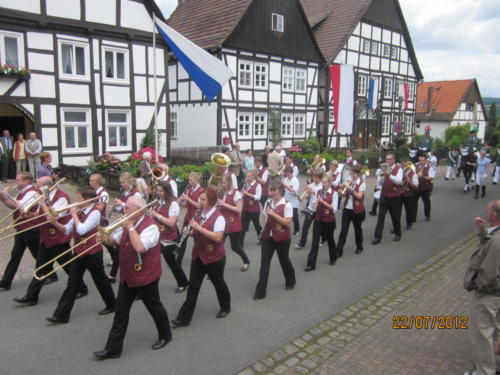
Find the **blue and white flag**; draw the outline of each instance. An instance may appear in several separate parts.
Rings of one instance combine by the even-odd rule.
[[[369,89],[368,104],[368,108],[371,109],[377,109],[378,105],[379,86],[379,82],[378,79],[370,79],[369,82]]]
[[[190,77],[197,85],[209,101],[213,99],[220,91],[224,85],[233,75],[230,69],[221,61],[182,35],[160,20],[156,18],[156,27],[160,34]]]

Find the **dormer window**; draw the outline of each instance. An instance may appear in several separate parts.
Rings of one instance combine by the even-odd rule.
[[[284,16],[279,14],[273,13],[272,16],[272,30],[275,31],[280,32],[284,32]]]

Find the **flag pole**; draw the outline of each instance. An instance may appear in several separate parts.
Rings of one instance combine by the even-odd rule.
[[[157,61],[156,54],[157,56],[156,49],[156,16],[153,11],[153,67],[154,83],[153,81],[154,89],[154,129],[155,141],[156,159],[156,163],[159,163],[159,147],[158,126],[158,106],[157,83],[157,66],[156,68]]]

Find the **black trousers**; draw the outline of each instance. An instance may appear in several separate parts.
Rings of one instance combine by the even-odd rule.
[[[169,340],[172,336],[167,312],[160,299],[158,286],[159,278],[151,283],[143,286],[132,288],[125,284],[120,284],[116,301],[116,311],[111,329],[106,344],[105,349],[114,354],[121,353],[125,336],[128,326],[130,309],[137,295],[141,299],[154,321],[158,332],[158,339],[164,339]]]
[[[97,253],[81,257],[71,263],[70,268],[67,286],[60,299],[57,307],[53,315],[63,320],[69,320],[70,314],[75,302],[77,294],[83,281],[83,277],[86,270],[88,270],[107,308],[115,308],[115,297],[114,292],[104,270],[103,257],[103,251]]]
[[[178,287],[186,287],[189,283],[184,271],[183,270],[181,265],[177,262],[175,250],[176,250],[176,246],[174,245],[165,246],[161,245],[161,251],[165,260],[173,275],[176,280]]]
[[[9,171],[10,165],[12,160],[11,151],[8,151],[8,155],[5,155],[5,154],[1,156],[1,177],[2,179],[6,179],[9,178]]]
[[[224,236],[224,241],[228,236],[230,239],[230,243],[232,251],[233,251],[240,256],[243,262],[243,264],[248,264],[251,262],[250,261],[244,250],[243,250],[241,237],[244,233],[245,232],[241,231],[239,232],[229,233],[225,233]]]
[[[187,243],[189,239],[189,237],[188,236],[177,250],[176,253],[176,260],[179,265],[182,265],[183,258],[185,254]],[[189,223],[185,221],[183,224],[182,229],[180,233],[182,234],[183,232],[183,230]]]
[[[391,218],[395,235],[401,236],[401,221],[402,201],[401,197],[390,198],[386,197],[381,197],[379,204],[379,212],[375,232],[375,238],[382,238],[383,231],[385,222],[385,218],[387,211],[389,211]]]
[[[119,269],[119,248],[118,246],[104,245],[105,247],[108,251],[111,257],[112,263],[111,269],[109,275],[112,277],[116,277]]]
[[[335,262],[337,258],[337,253],[334,238],[335,222],[322,222],[315,220],[313,226],[313,237],[311,249],[308,255],[307,260],[307,266],[315,268],[317,259],[319,246],[320,238],[326,238],[328,246],[329,252],[329,258],[330,262]]]
[[[314,213],[312,214],[306,214],[303,222],[302,229],[301,237],[299,243],[300,247],[305,247],[305,246],[307,242],[308,233],[311,225],[314,220]]]
[[[252,213],[250,213],[246,211],[242,211],[241,219],[242,221],[243,231],[241,235],[241,246],[243,249],[246,233],[249,230],[250,222],[252,222],[258,236],[259,236],[262,230],[262,228],[259,221],[260,217],[260,212]]]
[[[358,214],[354,214],[354,211],[351,209],[344,208],[342,213],[341,230],[338,240],[337,247],[337,254],[342,254],[343,250],[346,241],[351,221],[354,227],[355,237],[356,248],[363,248],[363,240],[362,223],[364,220],[366,215],[364,211]]]
[[[469,184],[472,174],[474,171],[474,167],[466,164],[464,165],[463,166],[463,172],[465,180],[465,184]]]
[[[38,254],[35,268],[38,268],[63,252],[70,248],[70,242],[48,248],[41,244],[38,250]],[[33,277],[28,287],[26,296],[29,300],[38,301],[39,294],[44,284],[44,280],[38,280]],[[52,270],[54,261],[47,266],[41,269],[38,273],[39,276],[45,275]],[[68,253],[58,259],[57,262],[60,265],[64,264],[73,257]],[[85,292],[89,289],[82,279],[78,291],[81,292]],[[68,264],[63,269],[69,276],[70,272],[70,265]]]
[[[264,208],[265,204],[268,199],[268,195],[261,195],[260,204],[261,202],[262,208]]]
[[[205,276],[207,274],[215,289],[221,311],[229,311],[231,306],[231,299],[229,290],[224,278],[224,270],[226,261],[226,257],[223,258],[213,263],[207,264],[203,264],[199,257],[191,262],[190,277],[190,284],[187,293],[186,300],[179,311],[177,317],[177,319],[183,322],[190,323],[195,309],[199,292]]]
[[[375,215],[377,214],[377,210],[379,202],[379,200],[378,199],[374,199],[373,202],[372,206],[371,213]]]
[[[418,199],[418,196],[414,195],[410,196],[402,196],[402,204],[404,208],[405,212],[406,225],[411,226],[412,224],[416,219]],[[419,194],[416,192],[414,192],[414,194]]]
[[[38,228],[36,228],[17,235],[14,238],[14,245],[11,252],[11,257],[7,265],[2,279],[0,282],[4,287],[10,287],[20,264],[26,248],[27,247],[36,261],[40,240],[40,233]]]
[[[416,218],[418,211],[418,200],[421,198],[423,202],[424,206],[424,214],[426,218],[430,218],[431,206],[431,202],[430,198],[431,194],[431,190],[426,190],[422,191],[418,191],[415,206],[415,218]]]
[[[299,233],[300,231],[299,214],[298,208],[293,208],[293,217],[294,229],[293,233]]]
[[[267,240],[263,240],[261,247],[261,263],[259,275],[259,280],[256,287],[255,293],[255,297],[260,298],[264,298],[266,294],[270,268],[270,264],[275,252],[276,251],[285,280],[285,286],[294,286],[296,282],[295,275],[295,271],[289,256],[289,252],[291,241],[291,239],[277,242],[272,239]]]

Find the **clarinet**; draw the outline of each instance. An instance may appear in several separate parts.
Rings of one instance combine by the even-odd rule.
[[[192,227],[193,222],[194,224],[195,219],[201,215],[201,209],[198,209],[193,217],[186,227],[184,227],[183,232],[179,240],[176,245],[177,248],[180,248],[186,240]],[[204,219],[198,224],[203,225],[206,221],[207,219]]]
[[[268,221],[268,217],[269,217],[266,213],[266,211],[270,204],[272,199],[268,199],[265,203],[263,208],[264,216],[265,214],[265,219],[264,226],[263,226],[261,231],[258,237],[258,240],[261,241],[262,239],[262,234],[264,231],[267,225]]]

